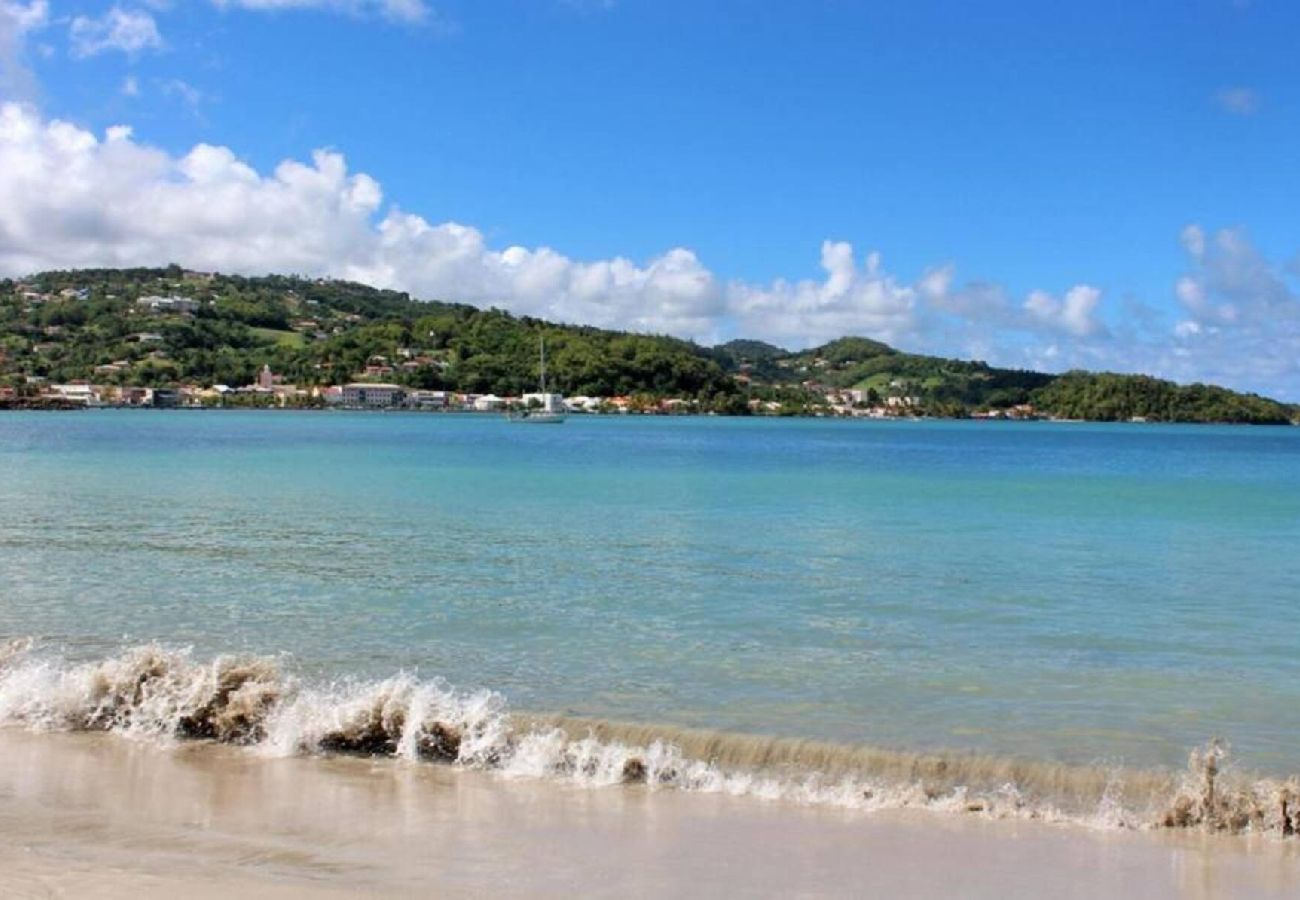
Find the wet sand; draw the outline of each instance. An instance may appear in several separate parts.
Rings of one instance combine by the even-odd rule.
[[[636,787],[592,789],[395,760],[267,758],[235,748],[196,743],[161,749],[107,734],[39,734],[0,728],[0,896],[146,897],[461,896],[690,896],[1129,897],[1138,898],[1295,897],[1300,890],[1300,844],[1275,837],[1229,837],[1192,833],[1101,832],[1083,828],[920,811],[866,813]]]

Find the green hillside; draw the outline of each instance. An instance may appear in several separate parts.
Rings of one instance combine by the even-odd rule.
[[[1032,405],[1041,415],[1104,420],[1283,423],[1300,418],[1300,408],[1204,385],[1180,386],[1144,376],[1076,373],[1059,376],[907,353],[865,337],[846,337],[809,350],[791,351],[761,341],[737,340],[708,349],[676,338],[561,325],[462,304],[414,300],[407,294],[342,281],[281,276],[247,277],[188,272],[174,266],[162,269],[109,269],[47,272],[17,281],[0,281],[0,385],[20,395],[41,384],[78,381],[146,387],[251,383],[265,364],[287,382],[310,388],[368,378],[419,388],[514,395],[536,388],[538,337],[546,336],[551,384],[567,395],[685,398],[701,411],[744,413],[755,407],[788,413],[826,413],[838,391],[862,391],[858,407],[907,401],[907,414],[962,416],[978,411]]]

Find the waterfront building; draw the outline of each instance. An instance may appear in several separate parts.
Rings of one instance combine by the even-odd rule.
[[[564,412],[566,408],[562,395],[555,393],[524,393],[521,398],[522,405],[527,408],[540,409],[546,412]]]
[[[75,384],[56,384],[49,387],[50,394],[66,401],[90,407],[100,405],[100,396],[94,385],[73,383]]]
[[[413,390],[406,393],[406,403],[409,407],[420,409],[445,409],[449,404],[449,392],[445,391],[423,390]]]
[[[405,389],[399,385],[380,383],[358,382],[344,385],[342,389],[342,405],[357,408],[385,408],[400,405],[405,398]]]

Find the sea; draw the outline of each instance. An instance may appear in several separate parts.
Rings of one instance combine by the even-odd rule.
[[[1299,822],[1300,700],[1300,428],[1025,422],[574,416],[561,426],[522,426],[493,415],[337,412],[104,410],[0,415],[0,722],[17,729],[110,731],[138,738],[230,742],[262,755],[374,754],[616,790],[625,783],[844,806],[911,806],[1145,828],[1199,824],[1290,833]]]

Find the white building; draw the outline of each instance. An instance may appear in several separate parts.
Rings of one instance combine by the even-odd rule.
[[[173,312],[187,314],[193,313],[198,307],[198,301],[188,298],[176,296],[163,297],[151,295],[138,298],[136,305],[158,312]]]
[[[400,405],[405,397],[405,389],[399,385],[379,383],[352,383],[342,386],[342,405],[357,408],[384,408]]]
[[[562,395],[554,393],[524,393],[521,398],[522,405],[527,408],[538,408],[547,412],[564,412],[566,408]]]
[[[50,393],[64,400],[91,407],[100,405],[100,398],[94,386],[86,384],[56,384],[49,387]]]
[[[422,409],[445,409],[449,404],[449,393],[445,391],[423,390],[412,390],[406,394],[406,404],[411,407]]]
[[[477,411],[483,412],[503,409],[506,401],[502,398],[493,394],[488,394],[477,397],[473,402],[473,408]]]
[[[564,405],[569,412],[595,412],[599,410],[605,399],[601,397],[579,396],[568,397],[563,400]]]

